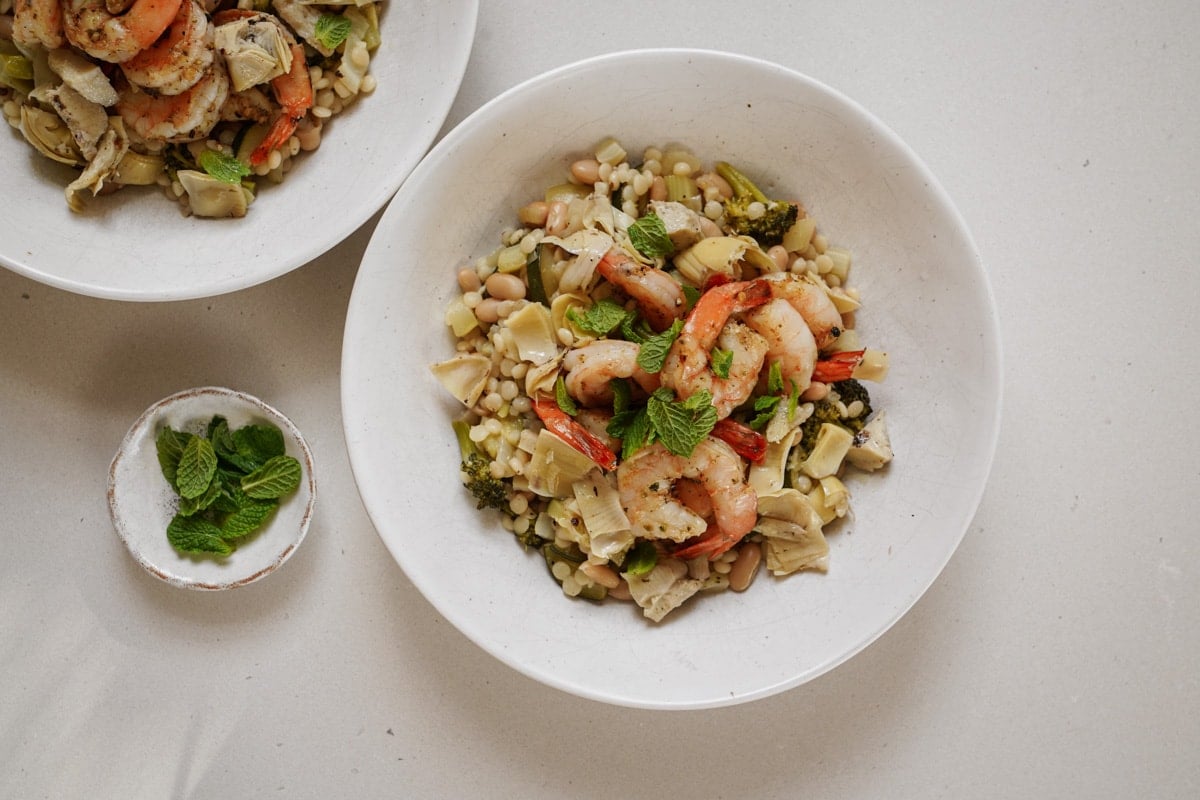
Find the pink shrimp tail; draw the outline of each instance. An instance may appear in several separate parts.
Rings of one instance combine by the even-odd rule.
[[[304,57],[303,46],[294,43],[291,47],[292,57],[292,65],[289,72],[276,78],[271,81],[272,89],[282,108],[280,114],[273,123],[267,135],[260,144],[252,153],[249,159],[251,166],[257,166],[265,161],[273,151],[283,146],[289,140],[297,125],[313,105],[313,91]]]
[[[829,358],[816,361],[813,373],[813,380],[824,383],[836,382],[851,378],[855,369],[862,362],[865,351],[858,350],[856,351],[845,351],[834,353]]]

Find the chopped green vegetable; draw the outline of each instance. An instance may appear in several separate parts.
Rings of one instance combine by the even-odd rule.
[[[668,236],[665,224],[655,213],[651,212],[644,215],[628,228],[631,243],[641,253],[649,258],[664,257],[671,254],[675,249],[673,242]]]
[[[210,176],[225,183],[236,184],[240,183],[243,178],[251,174],[251,168],[233,156],[216,150],[206,149],[197,158],[198,165]]]
[[[350,34],[352,25],[350,20],[339,14],[327,14],[321,14],[315,24],[313,38],[329,50],[334,50],[342,44]]]
[[[634,576],[642,576],[651,572],[657,564],[658,553],[653,543],[647,540],[641,540],[630,549],[626,555],[622,567],[622,571]]]
[[[727,162],[718,162],[715,166],[716,172],[729,183],[733,191],[733,196],[724,202],[725,225],[738,234],[753,236],[761,247],[767,248],[781,243],[784,235],[796,222],[799,216],[799,206],[789,202],[769,199],[751,180]]]
[[[491,473],[490,460],[469,437],[470,424],[463,420],[457,420],[452,423],[460,449],[461,469],[465,476],[464,487],[468,489],[476,499],[478,509],[490,508],[505,511],[511,514],[507,489],[504,483]]]

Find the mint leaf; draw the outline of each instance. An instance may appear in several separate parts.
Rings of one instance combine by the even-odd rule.
[[[760,396],[754,400],[753,406],[756,416],[748,423],[750,428],[755,430],[759,430],[767,424],[774,415],[777,408],[781,400],[781,396]]]
[[[167,536],[170,543],[175,550],[186,553],[210,553],[224,556],[230,554],[234,548],[222,538],[220,529],[211,523],[201,518],[176,515],[167,526]]]
[[[622,449],[621,458],[626,459],[632,457],[639,450],[653,443],[656,439],[654,427],[650,419],[647,409],[643,407],[634,411],[625,412],[629,417],[623,421],[623,435],[619,437],[622,443]]]
[[[710,364],[712,372],[719,378],[728,380],[734,352],[720,349],[713,349],[710,354]]]
[[[210,176],[225,183],[236,184],[240,183],[241,179],[251,174],[250,167],[235,157],[217,150],[204,149],[197,158],[198,165]]]
[[[294,457],[284,455],[274,457],[268,460],[259,468],[241,479],[240,488],[248,497],[256,499],[269,499],[281,497],[295,490],[299,485],[302,473],[300,464]]]
[[[689,457],[697,444],[709,434],[717,422],[717,411],[711,404],[711,395],[706,391],[697,392],[682,402],[676,402],[672,392],[665,388],[659,388],[650,396],[647,406],[647,412],[657,437],[669,451],[677,455]]]
[[[204,493],[195,498],[180,497],[179,513],[184,516],[192,516],[211,507],[221,497],[222,488],[219,480],[212,480]]]
[[[701,290],[687,284],[680,284],[684,295],[686,307],[689,310],[693,308],[702,294]]]
[[[800,392],[798,384],[794,381],[789,381],[791,389],[788,399],[787,414],[787,418],[790,423],[793,420],[799,404]]]
[[[647,213],[630,226],[627,230],[632,246],[648,258],[655,258],[669,255],[674,252],[675,248],[673,243],[667,234],[665,225],[661,218],[653,213]]]
[[[234,539],[246,536],[262,527],[278,507],[278,500],[261,501],[252,499],[236,511],[225,518],[221,525],[221,536],[226,539]]]
[[[251,471],[259,467],[271,458],[285,454],[286,448],[282,432],[273,425],[256,425],[252,424],[240,428],[232,432],[231,437],[239,457],[251,466],[243,471]]]
[[[780,394],[783,390],[783,384],[781,368],[781,363],[778,361],[772,361],[769,366],[767,385],[767,392],[770,394]]]
[[[157,458],[164,477],[174,488],[178,464],[188,437],[188,434],[175,431],[169,427],[165,427],[160,431],[156,440],[156,446]]]
[[[636,359],[639,366],[649,373],[656,373],[661,370],[666,357],[672,345],[682,330],[683,326],[682,320],[676,319],[667,330],[649,337],[642,342]]]
[[[614,378],[608,381],[613,393],[613,411],[616,416],[628,410],[631,405],[631,388],[628,380],[621,378]]]
[[[576,416],[579,412],[578,407],[567,391],[563,377],[559,375],[556,380],[555,387],[555,397],[557,405],[563,412],[572,417]]]
[[[205,438],[190,434],[182,452],[177,467],[175,485],[180,496],[184,498],[196,498],[205,493],[211,482],[217,466],[217,459],[211,443]]]
[[[351,21],[342,15],[322,14],[317,20],[314,27],[314,39],[329,50],[334,50],[344,42],[351,31]]]
[[[605,335],[615,329],[624,321],[634,315],[622,306],[612,300],[605,298],[588,308],[581,314],[574,308],[568,309],[566,315],[567,319],[583,331],[600,336]]]
[[[622,567],[622,571],[631,575],[639,577],[650,573],[657,564],[657,550],[653,543],[647,540],[641,540],[630,549],[626,555]]]
[[[640,344],[650,337],[654,335],[654,332],[645,320],[630,313],[620,324],[619,327],[620,334],[625,340]]]

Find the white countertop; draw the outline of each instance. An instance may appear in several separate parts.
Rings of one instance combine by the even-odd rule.
[[[1187,401],[1200,390],[1197,311],[1200,240],[1200,62],[1194,41],[1200,7],[1190,2],[1034,4],[838,2],[728,4],[711,2],[483,3],[472,57],[446,130],[494,95],[546,69],[601,52],[656,45],[720,48],[778,61],[850,95],[892,128],[929,164],[968,221],[991,278],[1003,326],[1006,370],[1003,429],[989,485],[960,549],[925,597],[885,636],[836,670],[788,692],[745,705],[700,712],[650,712],[607,706],[549,689],[500,664],[437,615],[389,557],[360,504],[344,447],[338,387],[342,324],[355,273],[373,222],[318,260],[274,281],[230,296],[168,304],[129,304],[75,296],[0,270],[0,537],[0,797],[548,797],[1200,797],[1200,606],[1197,435]],[[177,590],[140,571],[113,531],[104,501],[108,465],[127,428],[148,404],[181,388],[214,384],[247,390],[283,410],[305,433],[319,465],[318,510],[303,548],[274,576],[236,591],[206,594]]]

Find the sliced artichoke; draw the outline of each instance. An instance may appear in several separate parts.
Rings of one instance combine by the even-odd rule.
[[[474,406],[486,387],[491,372],[491,358],[477,354],[460,354],[448,360],[433,365],[429,368],[442,385],[457,399],[469,407]]]
[[[539,495],[547,497],[573,497],[573,484],[581,479],[597,466],[595,462],[549,431],[543,429],[539,432],[534,451],[525,472],[529,482],[529,489]]]
[[[158,177],[165,169],[165,159],[160,155],[138,153],[131,150],[125,153],[111,176],[114,183],[125,185],[151,185],[156,183]]]
[[[267,82],[290,71],[292,62],[292,52],[281,26],[273,17],[265,14],[235,20],[217,26],[214,40],[216,49],[224,56],[229,75],[235,92],[241,92],[253,86]]]
[[[85,162],[70,130],[57,114],[44,110],[33,105],[23,104],[20,110],[20,130],[33,147],[47,157],[57,162],[74,166],[82,166]]]
[[[122,124],[119,119],[109,125],[99,142],[96,153],[81,174],[65,188],[65,195],[68,206],[74,211],[82,210],[83,201],[81,196],[84,190],[90,190],[93,196],[99,193],[105,182],[113,174],[129,147],[129,141]]]
[[[873,471],[882,467],[892,460],[893,453],[886,424],[886,411],[880,411],[854,436],[852,445],[846,456],[846,462],[861,470]]]
[[[60,48],[49,51],[47,55],[49,67],[62,78],[63,82],[91,102],[106,107],[115,105],[118,99],[117,92],[101,68],[70,48]]]
[[[511,333],[521,360],[537,365],[549,362],[558,354],[558,343],[552,323],[551,310],[539,303],[528,303],[508,316],[505,321],[505,325]]]
[[[823,571],[827,568],[829,547],[822,530],[823,524],[821,517],[807,496],[795,489],[783,489],[773,495],[761,496],[758,500],[759,520],[753,529],[764,536],[764,554],[767,567],[776,575],[785,575],[803,569],[815,569]]]
[[[705,586],[703,581],[687,577],[688,571],[686,563],[678,559],[664,558],[659,560],[653,569],[645,575],[639,576],[627,572],[623,574],[629,588],[631,597],[643,610],[644,616],[656,622],[660,621],[671,611],[678,607]]]
[[[247,197],[240,184],[222,181],[204,172],[193,170],[179,170],[176,175],[188,195],[192,215],[211,218],[230,217],[244,217],[248,207]]]
[[[70,131],[79,151],[86,160],[90,161],[96,157],[98,144],[101,138],[109,128],[109,118],[104,106],[90,100],[65,83],[43,93],[44,99],[53,107]]]
[[[696,212],[679,202],[651,200],[649,204],[649,210],[657,216],[663,223],[667,234],[676,250],[682,250],[692,246],[703,238],[700,216]]]
[[[744,277],[744,267],[749,267],[754,274],[778,271],[777,264],[749,237],[720,236],[704,238],[676,256],[673,262],[685,281],[696,286],[704,286],[710,278],[720,275],[737,280]]]

